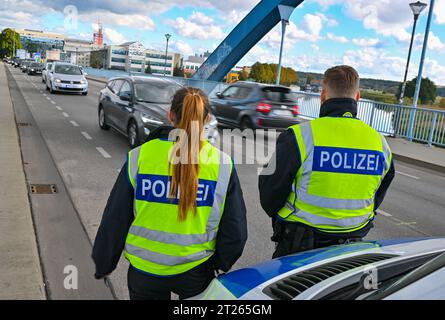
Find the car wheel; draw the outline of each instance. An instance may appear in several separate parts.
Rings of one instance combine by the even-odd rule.
[[[138,128],[134,120],[131,120],[128,126],[127,134],[130,147],[133,148],[137,147],[139,145]]]
[[[241,129],[253,129],[253,123],[250,117],[249,116],[245,116],[241,119],[240,124]]]
[[[82,92],[82,95],[86,96],[88,93],[88,91],[84,92]]]
[[[110,127],[106,122],[105,112],[102,106],[99,106],[98,119],[99,123],[99,127],[104,130],[109,130],[110,128]]]
[[[55,94],[55,90],[53,88],[52,82],[50,82],[49,90],[50,94]]]

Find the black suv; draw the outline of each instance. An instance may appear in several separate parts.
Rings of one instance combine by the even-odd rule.
[[[216,117],[219,123],[244,129],[248,128],[257,129],[261,128],[266,129],[272,128],[277,129],[283,129],[300,122],[299,116],[298,97],[288,87],[267,85],[251,82],[238,82],[229,86],[221,93],[217,93],[215,98],[211,99],[212,112]]]

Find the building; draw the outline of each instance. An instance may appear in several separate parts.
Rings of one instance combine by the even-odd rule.
[[[90,67],[90,60],[91,52],[101,49],[103,46],[98,45],[91,41],[75,39],[70,39],[66,39],[64,44],[65,60],[72,63],[80,65],[86,67]]]
[[[63,50],[65,41],[65,36],[61,34],[45,32],[44,31],[27,29],[14,29],[20,36],[20,41],[23,47],[27,52],[36,53],[41,53],[42,57],[45,57],[46,50]]]
[[[183,61],[183,63],[184,73],[190,76],[194,74],[204,62],[208,57],[210,53],[211,52],[207,51],[203,54],[199,55],[200,54],[196,54],[193,56],[189,56],[187,60]]]
[[[105,66],[107,69],[124,70],[128,72],[144,72],[149,64],[150,68],[152,74],[162,75],[164,74],[172,76],[173,74],[173,70],[176,65],[180,65],[182,59],[180,54],[169,52],[166,57],[165,52],[155,50],[147,49],[139,42],[135,41],[121,44],[122,45],[112,45],[106,46],[106,62]]]

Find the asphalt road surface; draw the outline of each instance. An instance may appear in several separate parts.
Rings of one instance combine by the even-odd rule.
[[[99,128],[97,121],[98,94],[104,84],[89,80],[89,95],[61,94],[50,95],[41,81],[41,76],[28,76],[9,66],[8,67],[24,98],[27,106],[31,112],[61,176],[89,239],[93,241],[110,191],[124,162],[125,156],[129,149],[126,138],[113,130],[104,131]],[[396,162],[397,175],[375,220],[375,228],[368,234],[367,240],[400,238],[405,237],[445,236],[445,174],[443,174],[400,162]],[[271,221],[262,210],[258,201],[257,180],[258,164],[236,164],[237,170],[241,181],[248,212],[249,237],[244,253],[234,268],[243,267],[269,259],[273,251],[273,246],[270,240],[271,232]],[[110,276],[117,298],[124,299],[128,298],[126,279],[127,262],[122,258],[118,269]],[[238,145],[233,154],[235,158],[243,156]],[[90,252],[86,252],[85,259],[90,259]],[[91,282],[96,281],[91,274]]]

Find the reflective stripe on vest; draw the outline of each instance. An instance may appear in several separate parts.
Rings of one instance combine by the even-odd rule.
[[[291,203],[286,202],[286,206],[290,209],[294,210],[298,210],[292,213],[297,216],[314,225],[327,225],[339,227],[344,228],[353,227],[363,225],[367,221],[368,221],[372,214],[372,212],[362,216],[348,218],[338,219],[333,219],[309,213],[302,210],[295,209]]]
[[[125,246],[125,250],[130,254],[140,258],[146,260],[159,264],[167,266],[175,266],[183,264],[201,260],[214,253],[213,252],[208,250],[202,251],[186,256],[175,256],[163,254],[151,251],[147,249],[141,248],[127,243]]]

